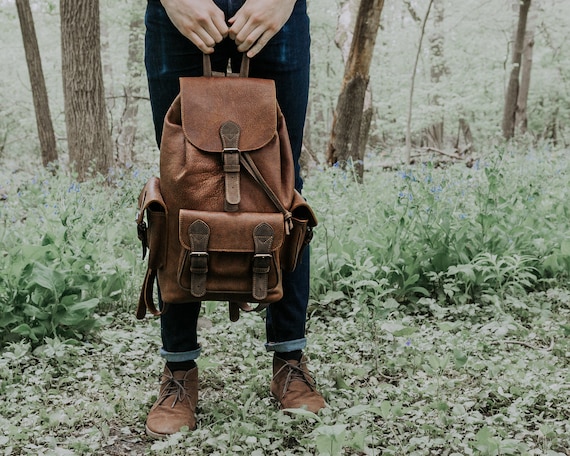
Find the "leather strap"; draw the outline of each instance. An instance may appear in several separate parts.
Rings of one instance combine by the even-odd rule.
[[[203,54],[203,76],[206,77],[211,77],[212,75],[211,60],[209,55],[207,54]]]
[[[248,77],[249,75],[250,58],[248,57],[246,53],[242,53],[242,58],[240,70],[240,77]]]
[[[153,299],[154,285],[156,279],[157,271],[153,269],[147,269],[137,307],[136,318],[140,320],[144,318],[146,314],[147,309],[155,316],[161,315],[161,312],[157,309]]]
[[[223,167],[225,179],[225,193],[224,210],[228,212],[236,212],[239,208],[239,204],[241,199],[240,188],[240,152],[238,148],[240,133],[240,127],[235,123],[231,121],[227,121],[222,124],[219,131],[222,142],[223,150],[222,154],[223,160]]]
[[[249,67],[250,61],[249,57],[247,57],[246,53],[242,53],[242,57],[240,70],[239,77],[249,77]],[[214,76],[212,71],[210,55],[208,54],[203,54],[203,76],[208,77]]]
[[[146,222],[143,220],[137,224],[137,232],[138,238],[141,242],[142,246],[142,259],[144,260],[145,257],[148,249],[148,236],[147,238],[148,228]]]
[[[230,319],[233,323],[239,320],[240,310],[247,312],[251,312],[255,309],[246,302],[241,302],[229,301],[229,311]]]
[[[229,301],[229,313],[230,321],[235,322],[239,320],[240,314],[240,310],[246,312],[250,312],[254,311],[257,312],[261,311],[265,309],[269,306],[269,303],[258,303],[255,308],[250,305],[246,302],[241,302]]]
[[[285,208],[275,193],[267,183],[248,152],[242,152],[240,156],[241,162],[243,167],[262,188],[279,212],[283,214],[284,218],[286,235],[289,235],[293,225],[291,212]]]
[[[190,255],[191,291],[192,295],[199,298],[206,294],[206,280],[208,269],[208,255],[207,250],[210,234],[210,228],[203,220],[197,220],[192,223],[188,229],[191,250]]]
[[[272,258],[271,250],[274,238],[274,229],[267,223],[263,222],[256,226],[253,231],[254,249],[254,254],[252,271],[253,273],[252,294],[255,299],[262,301],[267,297],[268,279],[268,274],[270,270]]]

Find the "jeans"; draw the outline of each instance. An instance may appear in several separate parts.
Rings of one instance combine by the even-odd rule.
[[[310,53],[309,19],[306,12],[306,0],[297,0],[293,13],[286,24],[250,62],[249,77],[271,79],[275,80],[277,100],[285,118],[290,138],[295,166],[295,188],[300,191],[303,185],[299,164],[308,97]],[[173,26],[159,0],[148,0],[146,14],[145,60],[156,139],[159,146],[166,112],[179,92],[179,77],[201,76],[203,72],[202,52]],[[309,249],[305,249],[301,262],[293,272],[283,274],[284,297],[268,307],[266,315],[266,350],[280,352],[302,350],[306,345],[305,332],[306,316],[309,291]],[[178,362],[196,359],[200,355],[196,326],[200,309],[200,302],[168,305],[168,310],[161,316],[162,357],[167,361]],[[213,70],[224,72],[231,61],[232,71],[239,71],[241,56],[234,43],[228,38],[217,45],[211,59]],[[245,0],[214,0],[229,18],[234,15]]]

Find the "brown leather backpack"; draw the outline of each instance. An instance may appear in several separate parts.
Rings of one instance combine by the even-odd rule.
[[[240,74],[223,75],[211,72],[209,56],[204,57],[204,77],[180,78],[180,93],[166,113],[160,151],[160,179],[152,176],[139,196],[137,220],[139,238],[143,245],[143,259],[149,250],[148,266],[137,309],[137,318],[144,318],[147,308],[153,315],[160,315],[153,301],[153,286],[156,276],[163,303],[174,304],[202,301],[229,301],[231,320],[239,318],[239,309],[251,310],[247,302],[260,303],[261,307],[282,298],[282,270],[294,270],[303,249],[310,241],[317,221],[311,208],[294,188],[294,165],[285,121],[276,100],[274,81],[247,77],[249,61],[244,54]]]

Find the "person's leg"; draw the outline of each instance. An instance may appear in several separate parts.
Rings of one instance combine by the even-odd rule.
[[[146,431],[152,437],[160,437],[177,432],[183,425],[193,429],[196,424],[195,415],[198,387],[198,374],[195,362],[201,352],[197,339],[197,323],[200,310],[200,302],[165,305],[162,300],[158,289],[160,308],[166,311],[161,315],[161,331],[162,347],[159,354],[166,360],[159,396],[147,418]],[[157,144],[160,148],[164,119],[169,108],[179,92],[179,77],[195,77],[203,75],[203,54],[174,27],[159,0],[148,0],[146,14],[145,61],[153,119]],[[212,70],[223,72],[227,67],[229,55],[235,51],[233,44],[226,41],[216,47],[216,52],[211,56]],[[228,9],[237,8],[242,0],[215,0],[219,7],[226,10],[227,18],[232,14]]]
[[[185,38],[178,31],[172,24],[159,0],[150,0],[147,5],[145,20],[146,27],[145,48],[145,60],[152,111],[157,143],[160,146],[164,118],[171,104],[179,93],[179,77],[184,75],[197,76],[203,73],[201,53]],[[163,345],[160,353],[167,362],[182,362],[196,359],[199,354],[199,348],[197,340],[196,326],[200,309],[200,303],[169,305],[168,310],[161,317],[161,334]],[[159,302],[161,308],[165,308],[160,297],[159,289]]]
[[[250,76],[272,79],[276,82],[277,99],[284,116],[290,139],[295,166],[295,188],[301,192],[303,182],[300,173],[299,159],[301,152],[309,89],[310,51],[309,21],[306,11],[305,0],[298,0],[291,17],[282,29],[250,63]],[[306,315],[309,292],[309,252],[306,248],[301,262],[293,272],[283,274],[284,295],[282,300],[269,306],[267,313],[267,349],[281,353],[299,351],[305,347],[305,329]]]
[[[159,354],[167,361],[162,376],[159,396],[147,416],[146,431],[149,436],[157,438],[177,432],[185,425],[192,429],[196,426],[195,410],[198,397],[198,370],[194,360],[200,355],[200,349],[197,339],[197,323],[200,310],[200,303],[191,303],[164,305],[158,289],[160,308],[166,311],[161,315],[161,331],[162,347]],[[179,92],[179,78],[183,76],[199,76],[203,74],[202,53],[173,26],[159,0],[148,0],[146,14],[145,62],[157,143],[160,147],[164,118],[170,106]]]
[[[145,21],[146,26],[145,53],[145,63],[157,144],[160,147],[164,119],[169,108],[179,92],[179,77],[201,76],[203,72],[203,54],[175,28],[159,0],[148,0]],[[161,354],[168,363],[178,363],[196,359],[199,354],[196,326],[200,310],[200,303],[187,303],[167,306],[168,310],[161,317],[161,335],[163,344]],[[212,66],[218,72],[227,65],[227,56],[217,51],[212,58]],[[161,309],[165,307],[161,299],[159,289],[159,301]],[[220,50],[224,51],[224,46],[220,46]]]
[[[309,295],[310,263],[309,248],[304,251],[301,261],[293,272],[284,272],[283,277],[284,296],[281,300],[270,305],[267,310],[266,322],[267,340],[266,347],[268,351],[274,351],[273,370],[274,375],[271,384],[271,392],[278,400],[281,408],[297,408],[304,407],[316,413],[325,406],[324,399],[318,392],[306,365],[307,361],[301,352],[306,347],[305,329],[307,308]],[[277,99],[284,116],[290,139],[295,166],[295,186],[298,191],[302,190],[303,183],[300,173],[300,158],[308,99],[310,64],[310,46],[309,19],[306,12],[306,0],[298,0],[291,17],[282,29],[250,63],[250,76],[272,79],[276,82]]]

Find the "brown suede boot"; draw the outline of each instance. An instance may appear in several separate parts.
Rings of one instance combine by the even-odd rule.
[[[173,373],[165,366],[161,381],[159,396],[148,415],[146,423],[146,434],[153,438],[161,438],[179,431],[181,427],[188,426],[192,431],[196,426],[196,421],[195,412],[198,396],[198,368],[196,367],[187,371],[177,371]]]
[[[314,413],[316,413],[326,406],[324,399],[316,389],[315,383],[308,370],[307,365],[307,359],[303,356],[300,362],[295,360],[285,361],[274,355],[273,364],[273,378],[271,382],[271,393],[279,402],[281,409],[296,408],[304,408]]]

